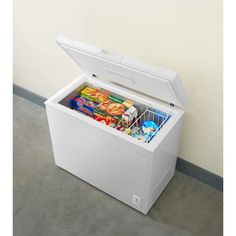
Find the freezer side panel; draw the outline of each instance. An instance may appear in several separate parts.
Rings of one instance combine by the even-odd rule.
[[[153,154],[153,158],[151,166],[150,185],[148,197],[149,198],[148,202],[148,211],[150,209],[157,199],[166,186],[172,178],[174,176],[176,163],[178,152],[181,132],[183,116],[181,116],[173,127],[168,133],[156,149]]]
[[[46,104],[49,125],[52,142],[55,161],[58,166],[64,169],[121,201],[144,213],[147,208],[148,202],[147,191],[148,193],[148,176],[152,153],[138,146],[109,133],[82,120],[76,117],[71,116],[65,112],[57,109],[49,104]]]

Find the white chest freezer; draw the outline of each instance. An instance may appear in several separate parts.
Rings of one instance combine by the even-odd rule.
[[[45,102],[55,161],[56,165],[130,206],[146,215],[163,190],[174,175],[183,118],[185,98],[184,93],[176,72],[142,63],[92,46],[68,39],[58,35],[57,42],[84,71],[85,73],[77,78],[71,83]],[[144,120],[152,120],[160,125],[158,131],[152,139],[146,142],[99,122],[84,114],[70,108],[69,98],[73,97],[86,86],[96,88],[102,91],[108,91],[114,95],[133,100],[138,112],[138,119],[132,124],[132,128]]]

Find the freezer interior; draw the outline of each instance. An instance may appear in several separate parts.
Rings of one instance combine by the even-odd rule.
[[[117,130],[117,132],[121,132],[125,135],[129,135],[145,143],[150,143],[155,136],[157,136],[160,130],[166,123],[171,116],[172,115],[160,110],[135,101],[127,97],[125,97],[110,90],[105,89],[99,86],[94,85],[90,82],[85,82],[79,86],[62,99],[58,103],[70,109],[72,109],[88,117],[88,119],[95,119],[95,116],[97,121],[109,126],[112,128]],[[72,102],[77,98],[81,99],[81,92],[88,87],[97,90],[103,94],[109,94],[109,98],[112,97],[118,98],[124,101],[128,101],[132,103],[134,108],[136,112],[136,116],[126,126],[122,126],[122,119],[125,112],[121,115],[121,120],[117,121],[117,123],[112,125],[105,123],[108,122],[100,119],[100,121],[96,115],[90,115],[86,114],[80,110],[76,109],[72,106]],[[97,107],[100,107],[101,103],[92,101],[93,106],[95,102]],[[87,100],[87,96],[86,99],[82,98],[83,100]]]

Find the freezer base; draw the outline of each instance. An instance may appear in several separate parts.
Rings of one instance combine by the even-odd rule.
[[[134,194],[133,193],[132,199],[132,203],[123,202],[127,205],[137,210],[146,215],[151,209],[163,191],[169,183],[174,176],[175,172],[175,164],[166,174],[156,187],[152,194],[152,200],[149,204],[146,209],[141,210],[136,207],[140,207],[142,199]],[[107,193],[107,192],[103,190],[98,188],[97,186],[90,183],[85,179],[82,178],[78,175],[72,171],[66,169],[63,166],[56,164],[59,168],[72,174],[80,179],[81,179],[89,184],[90,184],[103,192],[117,199],[122,202],[122,199],[120,199],[115,195],[110,194],[112,193]],[[142,204],[144,204],[143,201]]]

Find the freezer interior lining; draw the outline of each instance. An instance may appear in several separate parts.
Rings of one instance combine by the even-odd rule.
[[[132,130],[134,129],[138,129],[138,128],[142,122],[146,120],[150,120],[154,122],[158,125],[158,129],[151,135],[144,140],[141,140],[146,143],[150,143],[154,136],[158,135],[158,133],[170,117],[171,115],[167,113],[160,110],[156,109],[135,101],[134,100],[129,98],[105,89],[99,86],[96,86],[90,83],[86,82],[79,86],[61,100],[59,103],[60,104],[66,107],[71,109],[70,100],[73,99],[78,96],[83,89],[87,86],[98,89],[102,92],[109,92],[110,95],[116,96],[124,100],[128,98],[129,99],[133,101],[134,101],[134,105],[137,110],[138,114],[137,119],[127,128]],[[134,138],[137,138],[124,132],[123,131],[124,135],[130,135]],[[85,114],[79,111],[75,111],[78,112],[86,116]],[[93,118],[88,116],[88,117],[92,119]],[[113,128],[115,127],[111,127],[109,128]]]

